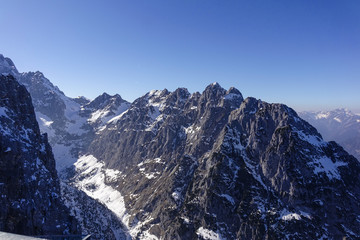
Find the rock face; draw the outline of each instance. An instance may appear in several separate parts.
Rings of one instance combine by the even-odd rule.
[[[344,109],[337,109],[332,111],[310,112],[300,112],[299,114],[303,119],[307,121],[311,124],[318,129],[326,141],[334,140],[344,147],[346,151],[353,155],[360,161],[360,115],[357,115],[348,110]]]
[[[25,87],[19,84],[12,75],[0,75],[0,207],[0,230],[4,231],[29,235],[60,234],[68,234],[77,232],[77,224],[74,218],[70,217],[69,212],[61,200],[59,181],[55,167],[55,161],[46,135],[41,134],[36,119],[30,96]]]
[[[118,95],[111,96],[105,93],[92,101],[86,99],[82,97],[74,99],[68,97],[48,80],[41,72],[30,72],[18,74],[18,81],[25,86],[33,98],[33,102],[36,114],[41,130],[48,133],[49,137],[49,141],[53,148],[58,170],[60,172],[75,163],[78,158],[80,153],[86,152],[88,146],[91,142],[97,130],[102,127],[106,121],[126,110],[130,104],[124,100]]]
[[[254,98],[243,99],[242,95],[235,87],[226,90],[216,83],[210,85],[201,93],[189,93],[184,87],[172,92],[166,90],[150,92],[129,104],[118,95],[111,96],[105,93],[92,101],[82,97],[74,99],[68,98],[39,73],[18,74],[19,80],[30,90],[41,130],[48,133],[62,177],[62,198],[80,223],[84,233],[93,233],[100,239],[294,239],[360,239],[360,185],[360,163],[334,142],[325,142],[315,128],[300,118],[292,109],[280,104],[269,104]],[[6,73],[18,72],[11,62],[7,60],[1,65]],[[43,88],[42,92],[37,93],[37,88]]]
[[[101,129],[106,121],[126,110],[130,104],[124,100],[118,95],[111,96],[105,93],[92,101],[82,97],[73,99],[68,97],[48,80],[41,72],[37,72],[19,73],[11,60],[0,55],[0,70],[3,75],[7,75],[11,74],[15,76],[17,81],[24,85],[31,95],[37,120],[39,124],[41,132],[47,133],[55,157],[57,170],[61,179],[61,200],[70,209],[70,213],[79,223],[82,234],[91,234],[94,239],[127,239],[129,238],[124,226],[117,216],[101,203],[93,199],[83,192],[77,189],[74,182],[69,181],[70,177],[77,173],[73,172],[72,165],[78,160],[80,153],[85,154],[88,146],[94,137],[96,132]]]
[[[134,230],[132,236],[138,238],[154,237],[169,239],[269,239],[299,239],[342,238],[357,239],[360,235],[359,181],[360,167],[358,162],[334,142],[325,142],[315,128],[299,118],[296,112],[284,105],[267,103],[251,98],[243,99],[240,92],[233,88],[227,91],[216,84],[212,84],[202,93],[189,94],[186,89],[178,89],[172,93],[166,90],[151,92],[136,100],[126,112],[111,120],[90,146],[89,154],[107,167],[119,171],[117,180],[107,184],[122,193],[128,214],[121,216],[128,228]],[[96,186],[89,185],[87,191],[96,193]]]
[[[123,195],[126,211],[121,217],[135,238],[194,239],[299,239],[342,238],[357,239],[360,235],[359,181],[360,169],[359,162],[334,142],[325,142],[315,128],[299,118],[296,112],[284,105],[267,103],[251,98],[243,99],[240,92],[233,88],[227,91],[216,84],[212,84],[201,94],[197,93],[191,94],[185,89],[178,89],[172,93],[166,90],[151,92],[136,100],[126,112],[111,120],[92,142],[88,154],[106,167],[118,172],[115,180],[106,182]],[[98,186],[89,184],[84,190],[95,194]]]

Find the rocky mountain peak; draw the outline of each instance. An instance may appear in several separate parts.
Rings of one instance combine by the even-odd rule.
[[[315,128],[300,118],[295,111],[283,104],[271,104],[251,97],[244,99],[239,90],[232,88],[226,91],[217,82],[210,85],[201,93],[190,94],[184,87],[171,92],[167,90],[154,90],[137,99],[133,103],[121,102],[121,97],[103,94],[91,103],[84,100],[78,101],[58,95],[65,105],[64,115],[68,119],[63,126],[55,126],[55,120],[38,112],[52,140],[56,155],[61,162],[69,161],[73,168],[66,173],[63,188],[66,201],[87,232],[96,232],[95,238],[103,239],[107,238],[162,239],[333,239],[359,239],[360,165],[357,161],[334,142],[325,142]],[[43,95],[34,96],[33,101],[41,105],[48,96],[46,90]],[[0,115],[8,115],[8,110],[0,108]]]
[[[104,92],[104,93],[97,97],[93,100],[84,106],[85,107],[95,109],[101,109],[110,104],[120,104],[124,101],[119,94],[116,94],[112,96]]]
[[[207,86],[203,92],[203,94],[207,93],[208,94],[216,94],[214,95],[218,94],[218,92],[223,94],[227,91],[225,89],[221,87],[219,83],[215,82],[216,83],[213,83]]]
[[[299,117],[295,111],[283,104],[272,104],[250,97],[243,100],[240,92],[233,87],[227,91],[214,84],[207,87],[202,94],[197,93],[190,95],[184,88],[161,96],[161,91],[152,92],[150,97],[143,97],[135,101],[128,111],[107,127],[93,141],[89,150],[91,156],[104,162],[104,166],[121,171],[119,180],[114,184],[124,195],[124,199],[132,217],[128,218],[128,225],[137,224],[143,226],[147,232],[155,236],[172,239],[195,238],[206,239],[206,233],[228,239],[244,239],[256,236],[280,239],[299,233],[299,229],[308,229],[301,232],[302,239],[324,236],[346,235],[346,227],[355,232],[356,226],[342,217],[334,221],[324,215],[335,216],[320,205],[330,208],[340,203],[326,203],[332,193],[324,192],[318,200],[312,198],[328,187],[341,193],[342,189],[356,188],[356,184],[349,181],[347,172],[351,167],[357,173],[348,173],[357,179],[360,166],[335,143],[326,143],[316,129]],[[346,198],[348,208],[341,208],[344,212],[359,211],[351,198]],[[318,221],[325,227],[316,231]],[[175,104],[179,99],[184,99],[185,104]],[[356,222],[356,214],[352,214],[350,218]],[[339,230],[335,226],[339,224],[345,226]],[[162,210],[167,208],[171,213]]]
[[[172,92],[166,96],[165,105],[168,107],[174,108],[173,107],[182,109],[190,96],[190,94],[186,88],[179,88]]]
[[[39,89],[39,88],[43,91],[52,91],[62,95],[65,96],[65,95],[58,87],[53,85],[44,75],[42,72],[38,71],[34,72],[29,72],[21,73],[18,78],[18,81],[23,85],[31,87],[31,90]]]
[[[73,100],[82,106],[83,106],[91,102],[92,101],[87,98],[83,96],[79,96],[75,98],[73,98]]]
[[[223,99],[226,93],[226,90],[221,87],[219,83],[214,83],[209,85],[208,85],[202,93],[198,102],[200,103],[198,104],[199,110],[199,114],[203,114],[208,108],[220,107],[222,104],[220,103],[223,103]]]
[[[15,66],[13,62],[10,58],[4,57],[1,53],[0,55],[0,73],[3,74],[10,74],[14,76],[17,76],[19,73]]]
[[[51,148],[47,140],[47,136],[40,133],[30,95],[24,86],[19,84],[13,76],[2,76],[0,78],[0,195],[0,231],[4,231],[30,235],[63,234],[77,233],[76,223],[62,202],[60,195],[60,186],[55,167],[55,162]]]

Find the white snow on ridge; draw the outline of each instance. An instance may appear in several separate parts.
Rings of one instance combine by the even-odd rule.
[[[295,213],[289,213],[286,215],[281,216],[281,219],[285,221],[289,221],[294,219],[297,220],[301,220],[301,216],[299,214]]]
[[[295,131],[302,140],[308,142],[313,145],[317,147],[325,146],[327,143],[321,139],[317,136],[313,135],[308,135],[306,134],[302,131]]]
[[[92,113],[90,119],[89,117],[88,121],[93,123],[97,121],[100,118],[102,118],[106,116],[110,111],[105,109],[106,110],[102,109],[99,109],[101,110],[98,110]]]
[[[328,113],[320,113],[315,116],[315,119],[319,119],[328,118],[330,115],[329,111]]]
[[[36,113],[36,117],[39,124],[39,129],[40,127],[41,132],[45,132],[47,133],[49,137],[51,137],[55,135],[54,130],[52,130],[51,126],[53,122],[49,117],[45,115],[40,112],[34,112]]]
[[[196,234],[206,240],[223,240],[226,238],[221,237],[221,235],[211,230],[201,227],[198,230],[197,228]]]
[[[148,105],[151,106],[152,106],[158,109],[158,111],[163,111],[165,106],[166,96],[159,98],[157,98],[161,96],[160,95],[164,92],[161,90],[151,90],[149,94],[149,98]]]
[[[301,211],[300,212],[300,213],[289,212],[287,209],[285,209],[280,212],[280,219],[284,220],[282,221],[300,220],[304,217],[310,219],[312,219],[311,215],[305,212]]]
[[[54,121],[50,121],[44,118],[39,117],[41,118],[40,119],[43,125],[47,127],[51,127],[50,126],[53,122]]]
[[[150,114],[149,112],[149,117],[154,121],[144,130],[147,131],[151,131],[156,132],[157,128],[156,129],[157,124],[163,122],[164,120],[164,115],[159,112],[157,112]],[[153,118],[156,117],[155,119]]]
[[[334,117],[333,119],[338,122],[341,123],[343,121],[337,117]]]
[[[193,125],[190,126],[186,128],[184,128],[184,130],[186,134],[186,136],[187,134],[189,138],[192,138],[201,128],[200,126],[196,127]]]
[[[125,110],[125,111],[118,115],[114,117],[107,121],[108,125],[110,123],[112,123],[116,124],[118,120],[120,120],[128,111],[129,110]]]
[[[124,113],[127,111],[130,105],[129,103],[123,103],[112,113],[114,114],[108,114],[111,113],[111,112],[108,106],[107,108],[98,110],[92,113],[90,118],[88,120],[89,122],[94,123],[100,119],[103,125],[104,124],[108,123],[117,119]]]
[[[326,157],[322,157],[317,159],[316,160],[315,158],[313,162],[309,163],[309,165],[314,167],[314,173],[317,174],[323,172],[325,172],[328,177],[330,180],[334,178],[338,179],[342,178],[341,177],[337,169],[338,167],[347,165],[347,163],[338,161],[334,163],[330,158]]]

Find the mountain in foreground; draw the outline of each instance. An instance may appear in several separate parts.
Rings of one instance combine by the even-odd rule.
[[[72,165],[77,161],[80,154],[86,152],[88,146],[91,142],[97,131],[102,128],[105,122],[110,119],[126,110],[130,104],[124,100],[118,95],[111,96],[105,93],[92,101],[82,97],[73,99],[66,96],[59,88],[55,86],[39,71],[33,72],[19,73],[11,59],[4,57],[0,54],[0,74],[7,76],[14,76],[19,83],[26,87],[32,97],[32,102],[41,132],[47,133],[48,139],[53,151],[56,162],[56,168],[60,178],[61,200],[70,210],[70,214],[79,222],[81,232],[86,235],[91,234],[93,239],[129,239],[128,235],[124,229],[123,224],[116,215],[100,202],[90,197],[82,191],[77,189],[68,178],[74,173],[71,170]],[[65,170],[70,168],[70,173]]]
[[[137,99],[131,104],[121,100],[120,96],[104,94],[92,101],[82,98],[72,99],[67,97],[39,72],[30,74],[19,74],[17,79],[25,85],[32,96],[37,116],[42,130],[48,133],[62,177],[62,197],[74,216],[78,219],[83,230],[96,232],[98,238],[107,239],[340,239],[358,239],[360,235],[360,185],[360,166],[358,161],[334,142],[325,142],[315,128],[299,117],[293,110],[282,104],[270,104],[254,98],[245,98],[235,87],[226,90],[216,83],[210,85],[201,93],[189,93],[187,89],[180,88],[172,92],[165,89],[152,91]],[[5,70],[13,74],[16,68],[10,63]],[[44,87],[44,91],[35,92],[38,87]]]
[[[8,76],[0,75],[0,207],[0,230],[3,231],[31,235],[62,234],[78,233],[77,224],[74,218],[70,216],[69,212],[61,200],[59,181],[55,167],[55,161],[46,135],[42,135],[35,117],[35,113],[31,102],[31,98],[25,87],[19,84],[13,76],[9,75]]]
[[[331,111],[307,112],[300,112],[299,115],[304,119],[317,128],[324,138],[324,139],[328,141],[333,140],[339,143],[348,152],[353,155],[360,161],[360,115],[352,113],[351,111],[344,109],[338,109]]]

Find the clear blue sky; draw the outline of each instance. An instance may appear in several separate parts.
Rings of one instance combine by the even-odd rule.
[[[42,0],[3,0],[0,9],[0,52],[14,61],[19,71],[40,71],[69,96],[83,95],[89,98],[94,98],[103,92],[118,93],[125,99],[131,101],[153,89],[167,89],[174,90],[178,87],[187,87],[190,92],[201,91],[209,84],[216,81],[225,88],[235,86],[246,96],[253,96],[269,102],[282,102],[298,110],[328,109],[344,107],[360,112],[360,1],[302,0],[251,1],[173,0],[160,1],[148,0],[123,1],[117,0],[61,0],[56,1]]]

